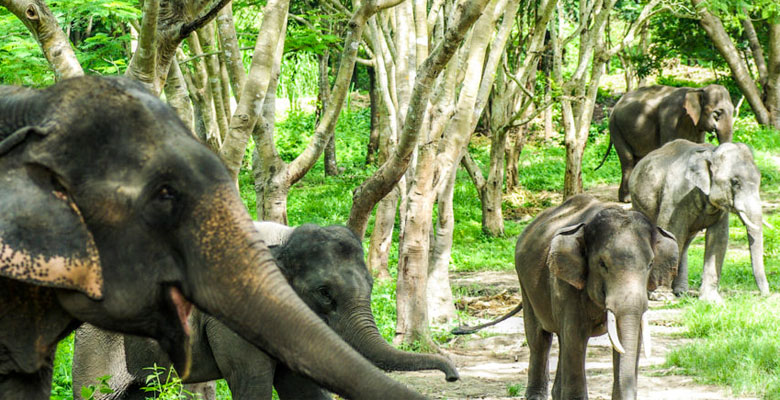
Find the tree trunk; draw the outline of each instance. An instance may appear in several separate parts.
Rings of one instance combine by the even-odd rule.
[[[448,324],[456,318],[456,312],[449,277],[449,267],[453,241],[454,227],[454,220],[453,199],[455,182],[458,168],[454,168],[446,179],[446,185],[442,186],[437,196],[438,200],[438,214],[432,251],[430,255],[427,290],[428,315],[430,323],[437,324]]]
[[[246,79],[246,75],[238,42],[232,10],[232,0],[231,4],[221,9],[217,18],[217,23],[220,45],[223,51],[231,88],[236,101],[240,101],[240,96]]]
[[[400,188],[392,191],[377,204],[374,226],[370,238],[370,243],[368,255],[368,267],[374,277],[381,280],[391,279],[388,269],[388,260],[395,220],[398,204]]]
[[[380,135],[378,110],[380,98],[379,98],[377,84],[376,72],[375,68],[369,67],[368,69],[368,73],[370,81],[369,89],[370,107],[370,129],[369,140],[366,155],[366,164],[369,165],[374,163],[376,159],[376,154],[379,144],[379,133]]]
[[[213,24],[206,24],[196,32],[204,53],[215,53],[205,57],[204,56],[207,73],[208,90],[210,91],[216,117],[216,121],[222,143],[224,143],[228,130],[228,119],[230,114],[229,105],[224,103],[224,99],[223,90],[221,82],[221,71],[220,62],[217,54],[215,54],[218,50],[217,48]]]
[[[319,74],[318,75],[318,106],[320,113],[326,108],[330,98],[330,84],[328,78],[328,69],[329,55],[327,49],[323,54],[318,57]],[[324,150],[324,170],[326,176],[337,176],[340,172],[337,163],[335,140],[335,134],[332,133]]]
[[[194,131],[193,114],[193,108],[187,91],[187,87],[181,70],[175,58],[169,70],[169,75],[166,82],[165,91],[167,101],[170,106],[176,110],[177,114],[190,131]]]
[[[698,13],[701,18],[700,23],[716,48],[726,61],[738,86],[750,105],[755,114],[759,124],[767,126],[771,124],[769,111],[762,101],[760,92],[752,78],[746,64],[739,55],[740,54],[726,32],[720,19],[711,13],[704,7],[701,4],[703,0],[691,0]],[[780,128],[780,124],[776,127]]]

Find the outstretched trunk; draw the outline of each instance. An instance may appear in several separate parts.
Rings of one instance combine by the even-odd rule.
[[[194,206],[193,215],[197,216],[188,232],[191,237],[188,241],[194,245],[192,256],[206,264],[202,268],[189,269],[192,286],[183,290],[202,309],[219,319],[250,342],[266,350],[294,370],[312,378],[327,388],[349,398],[386,398],[390,396],[398,398],[423,398],[402,385],[389,379],[345,343],[304,304],[288,284],[254,226],[231,182],[225,182],[208,191],[211,195],[199,200]],[[287,332],[296,332],[296,335],[281,334],[280,325]],[[224,243],[234,243],[229,249]],[[195,261],[186,265],[201,264]]]
[[[353,311],[344,314],[348,316],[341,321],[336,321],[333,327],[352,347],[377,366],[386,371],[411,371],[436,369],[445,373],[445,379],[450,382],[458,380],[459,376],[454,364],[448,359],[439,355],[414,353],[401,351],[391,346],[380,334],[374,320],[369,303],[364,300],[359,300],[351,307]]]
[[[630,400],[636,399],[637,395],[637,380],[639,351],[640,347],[641,321],[641,314],[637,314],[633,313],[620,315],[617,318],[618,335],[625,352],[623,355],[613,350],[613,370],[614,375],[612,397],[613,399]]]

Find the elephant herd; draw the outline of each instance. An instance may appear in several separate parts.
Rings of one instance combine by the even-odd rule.
[[[282,399],[326,399],[331,391],[350,399],[412,399],[424,397],[385,375],[382,370],[441,370],[449,382],[460,378],[453,362],[442,356],[402,352],[389,346],[379,334],[369,305],[372,285],[359,239],[347,227],[306,225],[295,228],[251,220],[227,171],[217,156],[197,141],[169,107],[136,82],[122,78],[79,77],[39,90],[0,85],[0,399],[49,399],[54,352],[59,341],[76,330],[73,372],[74,394],[109,373],[113,399],[144,398],[144,367],[155,364],[175,367],[186,383],[226,378],[235,399],[269,399],[274,388]],[[719,301],[717,288],[728,239],[728,212],[736,213],[747,227],[754,275],[761,293],[769,291],[763,267],[762,215],[759,194],[760,175],[747,146],[730,142],[733,107],[724,88],[714,85],[701,89],[649,87],[625,95],[616,105],[610,120],[610,135],[624,169],[619,198],[633,202],[634,211],[580,194],[542,213],[520,234],[514,259],[522,291],[525,331],[531,353],[526,398],[548,398],[548,361],[553,332],[561,347],[552,393],[555,399],[587,398],[584,368],[588,337],[607,333],[613,347],[613,398],[635,399],[639,349],[651,350],[647,321],[647,291],[670,285],[677,295],[687,292],[687,249],[698,230],[707,229],[701,298]],[[703,144],[705,132],[716,132],[722,145]]]

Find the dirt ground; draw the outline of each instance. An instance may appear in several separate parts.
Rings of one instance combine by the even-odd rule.
[[[391,373],[395,378],[434,399],[507,399],[524,397],[529,354],[525,339],[521,312],[501,323],[475,334],[456,337],[442,352],[455,361],[462,380],[448,384],[440,371]],[[675,374],[673,370],[663,367],[668,352],[692,339],[680,338],[682,309],[663,309],[663,302],[651,301],[649,315],[652,343],[652,355],[648,360],[643,353],[640,357],[638,384],[638,399],[699,400],[756,399],[754,397],[736,397],[729,388],[697,383],[695,377]],[[453,286],[469,288],[475,296],[463,298],[462,303],[467,303],[471,314],[480,318],[479,323],[488,321],[513,309],[520,300],[518,278],[513,271],[487,271],[457,274],[451,277]],[[608,338],[604,335],[590,339],[586,364],[589,398],[593,400],[610,399],[612,387],[612,350]],[[604,185],[588,188],[588,193],[604,201],[616,201],[617,185]],[[762,196],[764,214],[780,212],[780,195],[775,193]],[[554,378],[558,352],[557,340],[554,340],[550,357],[550,379]],[[515,388],[516,397],[510,395],[510,387]]]
[[[452,383],[445,382],[442,372],[437,371],[392,373],[394,378],[435,399],[506,399],[522,397],[525,390],[529,353],[525,340],[521,313],[497,325],[486,329],[481,333],[456,337],[442,352],[456,362],[462,380]],[[729,388],[698,384],[693,377],[672,374],[670,369],[662,367],[667,353],[670,349],[685,343],[688,339],[679,338],[681,309],[661,309],[664,303],[652,301],[650,305],[650,325],[652,341],[652,356],[648,359],[641,355],[638,398],[643,399],[682,399],[686,400],[745,399],[750,397],[735,397]],[[474,307],[477,315],[485,315],[479,321],[488,321],[515,307],[519,299],[517,278],[514,271],[486,271],[453,276],[453,286],[486,288],[479,296],[467,298],[470,310]],[[590,339],[586,364],[589,396],[591,400],[610,399],[612,384],[612,351],[608,338],[604,335]],[[554,340],[550,358],[550,378],[554,378],[558,352],[557,342]],[[517,397],[510,396],[509,386],[518,386]]]

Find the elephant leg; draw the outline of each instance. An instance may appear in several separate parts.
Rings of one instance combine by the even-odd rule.
[[[726,250],[728,245],[728,213],[724,213],[724,215],[718,222],[706,229],[705,240],[705,250],[702,274],[702,281],[699,298],[706,301],[721,302],[723,301],[718,291],[718,286],[720,278]]]
[[[332,400],[333,396],[326,390],[322,388],[313,381],[292,371],[284,365],[279,364],[274,375],[274,386],[281,400]]]
[[[679,254],[678,272],[676,277],[674,278],[672,287],[674,295],[679,296],[687,294],[688,290],[688,250],[689,246],[693,239],[691,238],[687,240]]]
[[[50,395],[52,372],[51,368],[45,368],[35,373],[31,374],[13,373],[6,375],[0,375],[0,399],[5,400],[48,400]]]
[[[552,341],[552,334],[544,330],[539,322],[536,318],[530,302],[523,293],[523,304],[529,305],[523,308],[525,333],[530,351],[530,356],[528,378],[526,393],[527,400],[547,400],[549,376],[548,365],[549,353]]]
[[[586,349],[588,338],[584,333],[579,332],[579,326],[574,327],[563,328],[561,334],[558,335],[560,348],[559,359],[559,367],[556,376],[556,381],[560,378],[560,399],[579,399],[586,400],[588,397],[585,372],[585,365]]]
[[[554,400],[561,399],[561,380],[563,375],[561,372],[561,368],[562,360],[560,356],[558,359],[552,392],[552,397]]]

